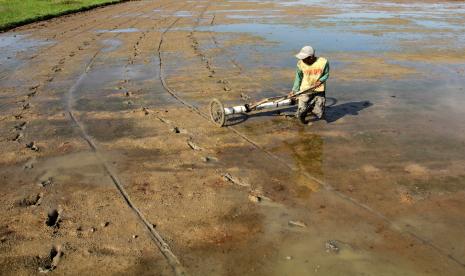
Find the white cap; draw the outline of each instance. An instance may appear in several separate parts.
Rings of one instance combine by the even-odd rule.
[[[311,56],[314,56],[315,51],[314,50],[311,46],[304,46],[301,50],[296,56],[295,54],[296,58],[297,58],[302,60]]]

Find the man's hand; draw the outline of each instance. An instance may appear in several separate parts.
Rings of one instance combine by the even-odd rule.
[[[294,90],[293,92],[292,90],[288,95],[288,97],[293,97],[295,94]]]
[[[322,83],[321,81],[317,81],[313,87],[313,89],[314,89],[320,86]]]

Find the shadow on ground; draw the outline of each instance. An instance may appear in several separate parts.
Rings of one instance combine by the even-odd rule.
[[[371,102],[367,101],[360,101],[356,102],[350,102],[332,106],[326,107],[325,114],[325,119],[327,123],[332,123],[346,116],[347,115],[354,115],[352,116],[358,115],[360,111],[369,107],[373,105]]]
[[[336,105],[338,99],[332,98],[327,98],[327,102],[325,112],[325,119],[327,123],[333,123],[347,115],[358,116],[360,111],[369,107],[373,105],[370,101],[362,101],[350,102]],[[246,121],[250,118],[255,117],[288,117],[293,116],[298,106],[289,107],[277,110],[266,111],[249,114],[238,114],[231,117],[227,119],[226,126],[232,126],[240,124]],[[316,121],[319,119],[312,119],[309,121]]]

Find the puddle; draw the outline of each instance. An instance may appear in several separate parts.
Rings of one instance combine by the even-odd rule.
[[[318,237],[312,237],[309,235],[304,235],[300,241],[284,247],[282,250],[285,255],[276,264],[274,275],[371,275],[415,275],[414,269],[408,267],[405,262],[395,264],[391,262],[385,262],[390,258],[386,257],[375,256],[370,252],[366,250],[358,250],[352,247],[348,243],[338,242],[339,249],[337,253],[325,251],[325,242],[321,241]],[[382,262],[382,270],[378,269]]]
[[[44,46],[52,44],[56,42],[50,41],[46,41],[34,39],[30,38],[30,35],[13,33],[5,33],[0,35],[0,79],[5,76],[8,71],[15,71],[11,68],[18,68],[25,63],[23,58],[28,56],[32,54]]]
[[[158,15],[156,16],[160,16],[164,18],[174,17],[183,18],[188,18],[193,17],[194,13],[189,11],[182,11],[170,12],[163,11],[159,12],[154,12]],[[201,18],[200,20],[207,21],[205,18]],[[174,30],[177,28],[170,28],[170,30]],[[162,29],[159,29],[163,31],[167,29],[161,28]],[[191,28],[190,26],[189,28]]]
[[[307,28],[285,24],[246,23],[245,23],[238,24],[216,25],[215,26],[199,27],[199,30],[219,32],[242,33],[247,33],[252,35],[261,36],[267,40],[280,43],[272,50],[277,51],[296,51],[296,45],[304,45],[310,43],[317,49],[325,49],[325,51],[351,51],[355,52],[362,51],[383,51],[393,48],[385,42],[387,42],[386,38],[363,34],[350,33],[345,31],[333,31],[329,32],[325,29],[312,28],[312,27]]]
[[[292,56],[299,51],[301,46],[309,44],[315,48],[318,54],[325,55],[335,52],[357,53],[360,52],[382,52],[396,49],[396,46],[388,42],[392,40],[393,35],[379,36],[368,34],[349,32],[341,30],[336,30],[328,31],[328,29],[285,24],[249,23],[240,23],[236,24],[230,24],[199,27],[198,31],[211,31],[221,33],[218,37],[221,45],[224,35],[230,34],[245,33],[249,35],[263,38],[264,42],[258,47],[250,48],[250,45],[244,44],[231,47],[232,57],[247,70],[259,67],[264,68],[284,67],[291,68],[295,67],[296,60]],[[333,66],[339,62],[336,58],[331,61]],[[265,58],[270,55],[274,58]]]
[[[59,227],[59,218],[60,212],[56,209],[54,209],[49,211],[47,217],[46,222],[45,222],[47,226],[52,227]]]
[[[103,40],[102,43],[104,45],[108,47],[103,48],[102,51],[105,52],[110,52],[114,51],[119,48],[122,44],[122,41],[117,39],[105,39],[107,40]]]
[[[165,92],[158,79],[158,56],[152,55],[150,63],[137,63],[127,66],[124,59],[110,65],[104,63],[95,65],[92,71],[87,74],[85,80],[76,92],[74,96],[75,103],[74,108],[78,111],[116,111],[127,110],[133,108],[126,103],[131,99],[126,96],[122,96],[127,92],[135,93],[139,90],[119,84],[125,79],[130,79],[132,85],[143,84],[148,86],[139,94],[145,94],[150,100],[152,106],[165,106],[174,103],[175,99]],[[138,99],[139,104],[144,104],[143,99]],[[102,60],[107,59],[103,55]],[[104,97],[105,101],[100,100]],[[147,93],[146,89],[151,91]]]
[[[463,25],[457,25],[453,24],[443,21],[434,20],[422,19],[415,19],[414,22],[419,25],[426,28],[441,29],[451,29],[457,31],[459,30],[464,32],[465,28]]]
[[[262,19],[271,18],[286,17],[283,15],[241,15],[237,14],[239,15],[227,15],[227,18],[234,19]]]
[[[178,11],[174,13],[173,16],[180,17],[192,17],[193,15],[194,14],[190,11]]]
[[[97,30],[96,33],[129,33],[140,32],[140,30],[136,28],[125,28],[121,29],[107,30],[103,29],[101,30]]]

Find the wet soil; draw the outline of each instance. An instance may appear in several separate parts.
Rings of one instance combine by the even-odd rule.
[[[465,84],[464,30],[465,6],[461,1],[335,1],[209,1],[134,1],[18,28],[0,35],[0,148],[0,191],[3,214],[0,220],[0,275],[34,274],[52,271],[59,274],[202,275],[461,275],[465,273],[464,237],[465,151],[464,88]],[[326,119],[304,127],[285,114],[292,114],[293,108],[230,118],[227,127],[217,128],[209,121],[207,110],[209,100],[216,97],[228,105],[286,93],[292,84],[295,65],[294,55],[305,43],[315,46],[317,54],[329,58],[331,66]]]

